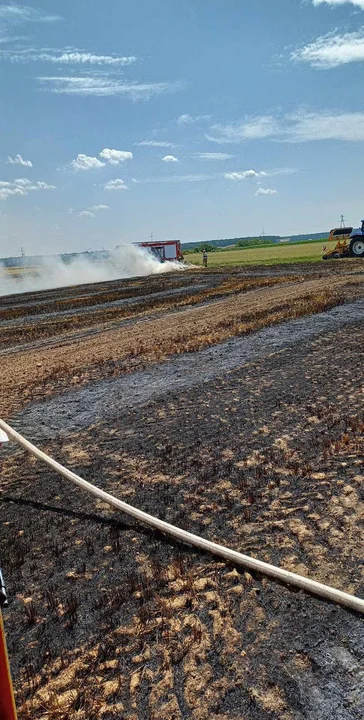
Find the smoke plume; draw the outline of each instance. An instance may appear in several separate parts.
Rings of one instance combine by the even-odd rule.
[[[169,261],[162,263],[149,251],[139,247],[130,245],[131,246],[122,246],[113,252],[109,257],[97,260],[90,255],[90,259],[84,256],[77,256],[66,262],[59,257],[45,257],[39,258],[39,265],[28,269],[28,272],[21,268],[19,273],[9,273],[7,268],[0,265],[0,295],[4,295],[90,283],[115,280],[125,278],[145,276],[183,270],[185,266],[177,262]]]

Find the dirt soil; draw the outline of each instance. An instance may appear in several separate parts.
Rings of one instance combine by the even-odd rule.
[[[363,264],[346,262],[320,268],[305,267],[268,271],[196,273],[113,285],[78,288],[2,299],[4,328],[13,328],[14,312],[6,321],[6,310],[20,309],[22,335],[6,335],[3,344],[1,415],[63,464],[118,497],[179,526],[253,556],[364,597],[363,549],[364,515],[363,311],[364,307]],[[92,720],[97,718],[135,720],[305,720],[356,720],[364,716],[364,640],[361,616],[175,543],[139,525],[77,489],[13,445],[2,452],[0,556],[10,600],[5,619],[20,719]],[[104,294],[127,293],[138,283],[138,297],[176,289],[175,283],[184,283],[186,294],[165,296],[162,305],[132,309],[129,316],[109,316],[103,329],[103,306],[96,323],[93,299]],[[35,305],[49,315],[49,302],[75,303],[88,296],[81,339],[61,329],[56,315],[53,332],[33,338],[32,329],[38,325]]]

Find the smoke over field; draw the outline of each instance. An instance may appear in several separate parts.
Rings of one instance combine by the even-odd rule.
[[[68,262],[56,257],[46,257],[40,258],[40,265],[30,268],[28,273],[24,267],[20,269],[21,275],[9,272],[7,268],[0,264],[0,296],[11,294],[89,283],[108,281],[125,278],[158,274],[181,270],[185,267],[177,262],[168,261],[163,264],[148,251],[136,246],[122,246],[115,251],[107,258],[97,261],[90,255],[90,259],[84,256],[75,258]]]

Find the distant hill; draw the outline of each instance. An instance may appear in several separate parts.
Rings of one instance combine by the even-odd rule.
[[[184,242],[182,245],[184,250],[192,250],[205,244],[214,248],[222,248],[237,245],[241,247],[277,243],[284,239],[287,240],[286,236],[268,235],[258,237],[250,236],[244,237],[220,239],[216,240],[207,240],[203,242],[199,241]],[[314,240],[327,239],[329,235],[329,232],[320,232],[322,233],[292,235],[289,239],[290,243]]]

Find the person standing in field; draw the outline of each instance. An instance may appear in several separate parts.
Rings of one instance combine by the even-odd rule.
[[[205,249],[203,249],[203,265],[206,269],[207,267],[208,261],[208,257],[207,253]]]

